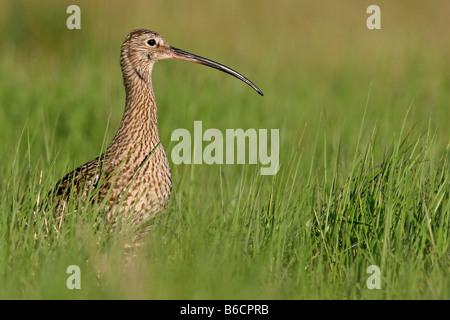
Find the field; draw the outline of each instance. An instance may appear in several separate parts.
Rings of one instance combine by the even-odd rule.
[[[450,29],[448,25],[449,1],[236,1],[129,1],[125,2],[61,1],[4,1],[0,5],[0,299],[450,299],[450,124]],[[64,174],[101,154],[116,132],[122,116],[125,98],[119,61],[120,47],[128,32],[138,27],[160,32],[172,46],[218,61],[244,74],[264,92],[263,98],[238,80],[210,68],[176,60],[157,62],[153,74],[161,141],[169,157],[173,179],[173,192],[167,211],[153,219],[141,246],[126,251],[131,232],[117,230],[107,238],[92,225],[99,208],[87,207],[67,217],[60,227],[49,214],[36,211],[36,204],[46,201],[47,193]],[[181,127],[193,132],[194,121],[202,121],[203,129],[279,129],[279,172],[275,175],[260,175],[261,164],[174,164],[170,158],[173,131]],[[73,3],[81,8],[81,30],[68,30],[66,8]],[[366,7],[374,4],[381,8],[381,30],[368,30]],[[78,265],[81,272],[81,289],[68,290],[66,283],[69,265]],[[369,289],[367,267],[378,265],[380,289]]]

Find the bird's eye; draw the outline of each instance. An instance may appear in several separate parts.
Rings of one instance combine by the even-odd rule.
[[[148,43],[147,41],[148,45],[149,45],[153,47],[154,45],[155,47],[156,41],[154,39],[150,39],[149,41],[148,39]]]

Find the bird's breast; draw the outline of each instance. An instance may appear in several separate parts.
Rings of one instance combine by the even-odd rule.
[[[171,173],[167,157],[161,144],[158,144],[155,148],[147,152],[137,152],[135,157],[128,157],[128,159],[122,160],[115,175],[111,175],[111,184],[113,185],[111,197],[111,204],[115,207],[120,206],[119,211],[123,214],[130,216],[138,222],[152,216],[157,214],[165,208],[169,199],[171,193],[172,185]],[[113,168],[117,168],[116,164],[112,164]]]

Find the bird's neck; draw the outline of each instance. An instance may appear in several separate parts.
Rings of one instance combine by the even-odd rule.
[[[157,122],[157,108],[151,82],[151,71],[146,73],[145,79],[142,74],[134,73],[127,75],[124,74],[124,82],[126,93],[126,99],[125,110],[118,130],[113,140],[106,150],[106,154],[116,157],[128,156],[133,153],[144,154],[158,145],[159,141]]]

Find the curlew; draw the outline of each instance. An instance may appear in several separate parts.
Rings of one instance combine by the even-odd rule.
[[[56,185],[53,192],[58,208],[65,208],[70,196],[82,203],[97,201],[105,207],[107,221],[116,221],[117,217],[131,219],[132,224],[136,225],[160,212],[166,207],[172,188],[171,170],[158,134],[156,101],[152,86],[152,72],[155,62],[166,59],[178,59],[202,64],[219,70],[234,76],[248,84],[261,95],[264,95],[252,82],[237,72],[221,64],[170,46],[158,33],[143,29],[137,29],[128,34],[121,48],[120,62],[126,94],[125,110],[117,132],[103,154],[65,175]]]

